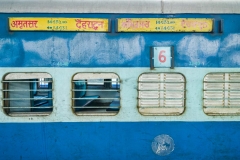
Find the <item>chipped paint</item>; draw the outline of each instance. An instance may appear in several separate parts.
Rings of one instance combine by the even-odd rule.
[[[154,153],[160,156],[165,156],[170,154],[174,149],[174,145],[175,145],[173,140],[169,135],[163,134],[161,135],[159,135],[155,137],[151,145],[152,149]]]

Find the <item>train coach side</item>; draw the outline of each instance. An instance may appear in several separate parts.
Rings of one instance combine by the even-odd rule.
[[[128,1],[86,1],[82,0],[66,1],[31,1],[1,0],[0,5],[0,76],[1,80],[0,93],[1,102],[0,117],[0,159],[123,159],[237,159],[239,155],[240,91],[240,74],[239,70],[240,62],[240,29],[238,25],[240,18],[239,12],[240,2],[223,0],[183,1],[172,0]]]

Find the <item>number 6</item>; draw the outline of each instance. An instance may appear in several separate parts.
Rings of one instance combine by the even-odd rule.
[[[159,60],[162,64],[163,63],[166,61],[166,56],[165,56],[162,54],[166,52],[163,50],[161,51],[160,52],[159,56]]]

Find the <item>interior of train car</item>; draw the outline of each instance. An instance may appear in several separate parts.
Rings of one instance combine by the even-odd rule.
[[[75,75],[74,74],[73,81],[73,111],[77,114],[95,114],[99,113],[106,114],[115,114],[119,111],[120,105],[120,80],[118,76],[116,74],[112,73],[101,73],[103,74],[98,73],[92,74],[94,73],[79,73]]]

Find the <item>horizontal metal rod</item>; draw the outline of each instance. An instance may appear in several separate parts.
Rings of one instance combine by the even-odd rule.
[[[36,109],[41,108],[53,108],[53,106],[46,106],[44,107],[2,107],[5,108],[9,108],[7,109],[16,108],[32,108]]]
[[[182,83],[185,84],[187,82],[172,82],[158,81],[138,81],[138,83],[155,83],[153,84],[158,83],[169,83],[182,84]]]
[[[240,102],[240,98],[202,98],[205,100],[221,100],[225,99],[232,100],[239,100]]]
[[[224,91],[222,92],[227,91],[240,91],[240,90],[230,89],[222,89],[224,90],[220,89],[211,90],[213,89],[209,90],[202,90],[205,91]]]
[[[114,107],[110,106],[72,106],[72,108],[78,108],[91,109],[91,108],[98,109],[115,109],[116,108],[117,109],[121,107],[119,106],[116,107],[115,105]]]
[[[240,83],[240,81],[204,81],[204,83]]]
[[[2,98],[2,100],[10,100],[8,101],[15,100],[53,100],[53,98]]]
[[[72,89],[72,91],[121,91],[119,90],[104,90],[100,89],[98,90],[84,89]]]
[[[139,97],[136,99],[141,100],[184,100],[187,98],[139,98]]]
[[[144,108],[142,109],[149,108],[154,108],[158,109],[165,108],[185,108],[185,106],[151,106],[145,107],[141,106],[137,106],[137,108]]]
[[[228,109],[233,108],[240,108],[240,106],[235,105],[237,106],[231,105],[233,106],[203,106],[203,108],[225,108],[223,109],[230,108]]]
[[[15,82],[15,83],[22,82],[29,82],[27,83],[32,82],[30,83],[37,82],[46,83],[46,82],[50,83],[48,82],[54,82],[52,81],[20,81],[16,80],[16,81],[2,81],[2,83],[6,83],[10,82],[14,83]]]
[[[51,89],[39,89],[35,90],[1,90],[5,92],[10,91],[8,92],[12,91],[10,92],[15,91],[25,91],[23,92],[28,91],[54,91]]]
[[[170,89],[166,90],[161,90],[163,89],[155,90],[147,90],[137,89],[137,91],[160,91],[167,92],[165,91],[169,92],[167,91],[172,92],[185,92],[187,90],[168,90]]]
[[[107,81],[93,82],[89,82],[86,80],[76,80],[71,82],[82,82],[95,83],[107,82],[110,83],[115,82],[116,83],[121,81]],[[92,79],[90,80],[94,80],[96,79]],[[107,78],[106,77],[106,79],[107,79]],[[109,79],[110,79],[110,78],[109,77]]]
[[[71,98],[74,100],[79,100],[92,99],[96,100],[101,99],[116,99],[120,100],[120,98]]]

